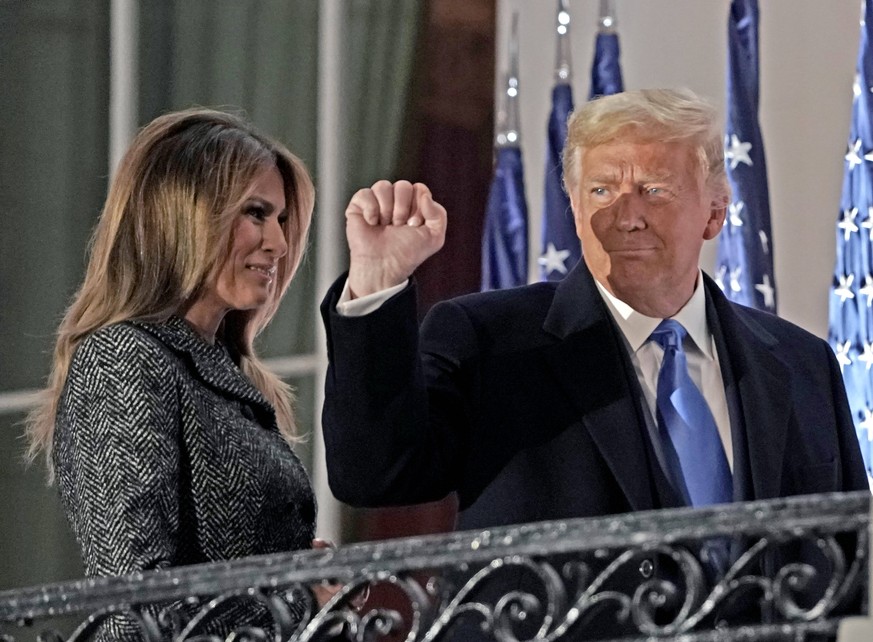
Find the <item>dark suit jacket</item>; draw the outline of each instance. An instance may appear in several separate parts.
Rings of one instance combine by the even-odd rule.
[[[641,391],[618,331],[583,261],[560,284],[540,283],[513,289],[469,295],[436,305],[418,330],[412,285],[371,314],[357,318],[340,317],[334,308],[344,280],[336,282],[323,303],[330,358],[323,421],[330,485],[337,498],[354,505],[369,506],[423,502],[457,491],[460,506],[459,527],[472,528],[540,520],[592,516],[673,506],[680,503],[657,463],[645,425]],[[735,500],[749,500],[810,493],[865,489],[867,482],[838,365],[828,343],[780,318],[730,303],[708,277],[704,277],[708,319],[714,335],[725,382],[733,436]]]

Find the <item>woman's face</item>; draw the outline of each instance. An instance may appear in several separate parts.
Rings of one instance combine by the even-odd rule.
[[[228,310],[248,310],[262,306],[270,301],[276,286],[279,259],[285,255],[288,249],[284,229],[287,217],[284,182],[276,166],[270,166],[257,175],[248,190],[232,227],[230,250],[218,272],[186,314],[186,318],[200,328],[215,328]]]

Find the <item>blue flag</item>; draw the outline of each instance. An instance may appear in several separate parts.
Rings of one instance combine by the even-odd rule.
[[[576,234],[575,224],[568,197],[563,187],[562,154],[567,134],[567,120],[573,109],[572,88],[567,82],[554,85],[552,92],[552,108],[549,119],[544,188],[544,208],[542,226],[542,254],[538,260],[542,279],[556,281],[562,279],[581,257],[580,242]]]
[[[728,178],[733,192],[726,222],[720,236],[716,266],[716,280],[729,299],[758,309],[776,313],[776,288],[773,265],[773,250],[767,176],[763,143],[758,121],[759,91],[758,24],[759,13],[757,0],[732,0],[728,25],[727,119],[725,146],[725,159]]]
[[[489,194],[484,227],[482,251],[482,291],[518,286],[527,283],[528,240],[527,209],[524,186],[522,156],[518,145],[497,147],[495,171]]]
[[[543,280],[557,281],[562,279],[581,258],[581,249],[568,196],[563,188],[562,155],[567,133],[567,120],[573,109],[572,89],[568,83],[562,82],[555,85],[552,92],[552,108],[549,119],[544,190],[544,206],[542,230],[542,254],[538,260]],[[598,33],[596,41],[594,59],[592,66],[589,98],[616,93],[623,91],[623,84],[619,62],[619,43],[616,33]]]
[[[873,52],[870,47],[873,36],[873,5],[867,0],[864,9],[865,19],[862,23],[849,138],[845,159],[843,188],[836,232],[836,261],[829,301],[829,341],[835,352],[841,368],[868,476],[873,480],[873,360],[873,244],[870,237],[873,230]]]
[[[612,95],[623,91],[623,82],[620,65],[620,51],[617,33],[604,32],[597,35],[596,39],[594,59],[592,64],[591,77],[588,99],[590,100],[598,96]]]

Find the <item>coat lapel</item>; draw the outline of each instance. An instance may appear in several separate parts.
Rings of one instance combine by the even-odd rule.
[[[178,317],[173,316],[163,323],[147,323],[135,322],[137,326],[153,334],[190,365],[203,381],[222,394],[255,405],[259,411],[268,413],[275,423],[274,410],[261,393],[233,362],[227,350],[220,345],[210,345],[200,338],[186,322]]]
[[[580,262],[558,286],[551,306],[543,326],[544,330],[561,340],[545,352],[545,359],[559,385],[580,411],[582,422],[591,435],[633,510],[647,510],[654,507],[647,452],[635,397],[628,383],[628,357],[592,277],[584,262]]]
[[[742,500],[775,498],[780,494],[783,465],[787,445],[787,432],[790,415],[790,391],[791,371],[778,357],[778,340],[754,320],[753,316],[740,307],[730,303],[712,280],[704,276],[710,302],[710,326],[719,330],[714,333],[720,355],[727,354],[734,387],[742,417],[740,426],[732,422],[735,462],[735,474],[751,474],[751,480],[740,480],[739,488],[747,489],[751,481],[752,496],[737,497]],[[735,446],[745,443],[745,448]],[[731,386],[726,377],[726,385]]]

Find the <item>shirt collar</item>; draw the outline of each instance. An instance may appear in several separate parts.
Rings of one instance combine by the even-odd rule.
[[[595,279],[595,283],[609,310],[634,353],[647,341],[662,319],[649,317],[638,312],[629,305],[616,297]],[[672,318],[682,325],[695,345],[707,359],[713,359],[712,336],[708,326],[706,316],[705,289],[702,284],[703,280],[699,272],[696,286],[691,298]]]

